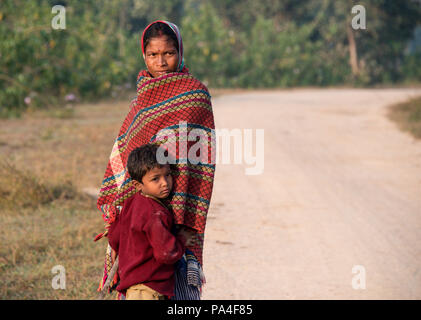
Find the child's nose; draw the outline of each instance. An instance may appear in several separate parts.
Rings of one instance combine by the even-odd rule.
[[[168,186],[168,180],[165,176],[161,181],[162,186]]]

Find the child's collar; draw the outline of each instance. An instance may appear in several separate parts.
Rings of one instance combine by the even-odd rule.
[[[159,199],[151,195],[146,194],[141,191],[139,192],[144,196],[152,199],[156,201],[166,208],[167,208],[165,204]]]

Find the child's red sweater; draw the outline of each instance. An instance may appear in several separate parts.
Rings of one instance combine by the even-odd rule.
[[[162,294],[170,297],[174,295],[174,276],[175,270],[174,265],[183,255],[185,251],[185,239],[181,236],[174,236],[171,232],[173,217],[170,211],[154,199],[145,196],[140,193],[136,193],[124,205],[123,209],[109,229],[108,236],[110,245],[117,253],[119,257],[119,265],[118,270],[120,281],[117,290],[124,293],[126,289],[133,285],[141,283]]]

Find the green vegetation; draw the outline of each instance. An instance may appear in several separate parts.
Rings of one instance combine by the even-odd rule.
[[[406,102],[397,104],[391,107],[389,114],[389,118],[396,122],[401,129],[408,132],[412,134],[412,136],[418,139],[421,139],[421,97],[411,99]]]
[[[421,80],[421,52],[408,53],[407,46],[421,17],[421,7],[414,1],[373,0],[359,3],[366,8],[367,30],[351,30],[350,25],[354,1],[310,0],[235,1],[231,0],[157,0],[153,1],[133,0],[91,0],[87,1],[67,0],[2,0],[0,7],[0,116],[7,117],[19,116],[23,110],[62,105],[74,100],[92,100],[100,97],[115,96],[127,89],[133,89],[137,73],[144,65],[141,55],[139,38],[145,26],[154,19],[166,19],[174,22],[180,27],[185,45],[186,63],[192,73],[212,88],[229,87],[236,88],[351,85],[362,86],[416,82]],[[55,30],[50,26],[54,15],[51,10],[57,3],[66,7],[66,30]],[[72,115],[64,113],[56,116],[68,118]]]

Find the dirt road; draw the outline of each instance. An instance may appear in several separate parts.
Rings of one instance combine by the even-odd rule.
[[[207,280],[202,299],[421,299],[421,142],[400,131],[386,117],[387,106],[421,93],[420,89],[381,89],[377,90],[337,89],[315,90],[300,90],[235,94],[218,97],[213,100],[217,128],[264,129],[264,173],[259,175],[245,175],[245,168],[253,166],[248,164],[217,164],[215,184],[206,232],[204,255],[204,269]]]

